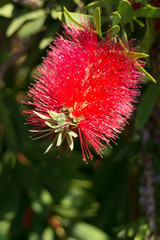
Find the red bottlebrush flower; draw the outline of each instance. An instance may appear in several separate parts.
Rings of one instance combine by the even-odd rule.
[[[46,58],[44,58],[42,65],[37,68],[40,74],[36,77],[36,81],[29,90],[28,95],[30,99],[26,104],[34,106],[34,109],[26,111],[29,115],[28,121],[34,126],[32,132],[36,133],[35,139],[43,137],[47,137],[51,142],[46,152],[56,146],[61,148],[65,146],[72,151],[75,138],[79,136],[82,150],[83,159],[87,162],[87,158],[93,158],[90,150],[91,146],[98,154],[102,155],[102,150],[109,141],[115,139],[127,123],[126,119],[130,117],[133,109],[133,103],[139,94],[139,85],[142,74],[138,71],[137,60],[132,55],[130,51],[126,51],[119,41],[115,41],[111,38],[102,39],[94,32],[92,27],[88,28],[78,28],[74,27],[68,28],[64,26],[66,31],[65,36],[58,36],[53,42]]]

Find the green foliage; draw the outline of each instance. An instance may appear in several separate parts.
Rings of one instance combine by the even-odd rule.
[[[0,239],[5,240],[41,240],[117,240],[124,239],[143,240],[150,235],[160,234],[159,221],[159,190],[155,191],[155,209],[154,214],[157,224],[156,229],[154,233],[151,219],[146,215],[147,209],[143,212],[139,203],[140,199],[144,200],[145,196],[139,190],[146,183],[142,177],[145,166],[144,161],[152,155],[153,164],[156,168],[156,173],[160,173],[160,166],[157,162],[159,158],[159,144],[160,140],[159,131],[160,126],[159,119],[160,114],[159,105],[159,73],[160,69],[159,36],[160,7],[156,1],[100,0],[95,1],[71,0],[24,0],[20,1],[0,0],[0,123]],[[36,74],[36,66],[40,64],[48,49],[48,45],[57,34],[62,32],[61,22],[65,22],[67,25],[74,24],[83,28],[82,19],[94,25],[95,32],[101,37],[110,36],[115,40],[122,39],[121,44],[131,39],[137,39],[136,45],[141,49],[129,51],[125,48],[126,54],[135,58],[138,65],[138,59],[150,56],[147,60],[147,67],[139,69],[144,75],[137,113],[134,113],[129,125],[121,135],[117,146],[111,142],[112,148],[108,147],[104,151],[102,160],[95,154],[93,162],[86,164],[82,161],[81,150],[77,139],[74,151],[69,159],[63,152],[60,157],[57,152],[44,154],[52,147],[53,142],[48,146],[41,138],[33,142],[29,137],[29,126],[24,124],[26,107],[21,102],[25,100],[29,84],[34,81],[32,76]],[[50,118],[38,113],[36,114],[46,121],[51,130],[57,132],[56,146],[60,146],[62,142],[62,135],[61,128],[65,121],[65,114],[56,115],[55,112],[49,111]],[[77,137],[76,132],[70,131],[66,134],[71,151],[73,148],[73,138]],[[148,82],[148,79],[154,82],[157,78],[157,84]],[[136,3],[140,3],[137,10]],[[158,179],[158,174],[154,179]],[[154,180],[154,184],[159,180]]]

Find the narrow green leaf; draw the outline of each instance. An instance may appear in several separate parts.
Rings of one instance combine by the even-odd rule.
[[[156,81],[144,68],[139,64],[138,63],[139,71],[145,74],[146,78],[147,78],[151,81],[155,83],[156,83]]]
[[[143,95],[143,96],[139,105],[138,111],[137,112],[135,121],[135,125],[137,129],[141,129],[145,124],[149,118],[155,106],[160,95],[160,88],[158,84],[150,84]]]
[[[112,37],[116,35],[120,30],[120,29],[119,25],[116,25],[114,26],[109,29],[108,28],[107,35],[107,36]]]
[[[13,11],[14,9],[14,5],[12,3],[8,3],[6,4],[1,7],[0,8],[0,16],[6,17],[7,18],[11,18],[12,16]]]
[[[94,25],[96,29],[97,33],[100,37],[102,36],[101,29],[101,17],[100,8],[98,7],[94,10],[93,15],[93,19]]]
[[[64,7],[64,11],[69,19],[70,19],[71,22],[78,25],[78,26],[82,27],[82,25],[74,19],[68,10]]]
[[[117,11],[113,13],[112,23],[112,27],[113,27],[118,24],[119,24],[119,23],[121,19],[121,16],[120,15]]]
[[[47,133],[42,135],[36,136],[38,137],[33,137],[32,140],[37,140],[45,137],[51,134],[51,131]]]
[[[60,146],[61,145],[63,140],[62,136],[63,136],[62,132],[61,131],[58,135],[57,142],[56,146]]]
[[[126,0],[122,0],[119,5],[118,8],[118,13],[120,14],[121,18],[120,22],[122,25],[126,25],[125,24],[130,22],[132,20],[133,14],[133,10],[131,5],[129,1]]]
[[[42,28],[46,19],[46,17],[42,17],[42,18],[34,20],[31,21],[26,23],[22,26],[18,32],[18,36],[21,38],[24,38],[30,36],[39,32]]]
[[[56,129],[60,128],[59,127],[59,126],[52,122],[46,121],[45,120],[45,124],[51,128]]]
[[[34,111],[35,114],[42,119],[47,120],[51,119],[51,118],[42,114],[38,112]]]
[[[48,153],[55,143],[56,139],[57,138],[54,138],[49,146],[43,154],[44,154]]]
[[[145,26],[145,24],[141,21],[135,17],[133,17],[133,19],[139,26],[144,28]]]
[[[97,7],[104,7],[104,2],[102,1],[95,1],[90,3],[86,5],[88,6],[85,6],[86,9],[95,9]]]
[[[49,129],[46,129],[44,130],[30,130],[28,131],[35,133],[33,132],[37,133],[35,132],[41,132],[39,133],[44,132],[48,132],[53,130]]]
[[[149,55],[145,53],[133,52],[129,52],[127,53],[126,54],[126,55],[132,58],[148,58],[149,56]]]
[[[69,16],[65,11],[63,12],[57,12],[57,16],[61,22],[65,22],[67,26],[68,25],[75,23],[77,24],[78,22],[78,26],[81,26],[82,19],[86,19],[87,22],[93,22],[93,16],[91,15],[77,13],[69,12]]]
[[[71,151],[74,149],[74,143],[72,137],[68,134],[66,134],[66,138]]]
[[[127,44],[128,42],[128,38],[127,33],[125,29],[124,25],[122,25],[122,38]]]
[[[143,17],[156,18],[160,18],[160,8],[152,6],[152,5],[147,4],[145,7],[138,9],[134,11],[134,16],[137,17]]]

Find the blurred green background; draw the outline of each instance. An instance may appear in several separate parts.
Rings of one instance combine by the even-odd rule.
[[[160,0],[154,0],[99,0],[95,1],[71,0],[0,0],[0,240],[40,240],[105,240],[132,239],[137,240],[160,239],[160,133],[160,89],[159,85],[160,57]],[[151,55],[147,59],[146,76],[142,85],[142,93],[134,113],[127,126],[121,135],[116,145],[112,143],[112,148],[106,147],[103,160],[95,154],[93,161],[86,164],[82,160],[81,151],[78,141],[71,157],[67,158],[65,154],[58,157],[56,152],[42,155],[46,147],[43,141],[32,141],[29,137],[29,126],[24,124],[26,120],[23,112],[26,108],[21,101],[25,100],[28,87],[34,80],[33,76],[36,72],[37,65],[42,62],[42,56],[46,56],[49,44],[54,37],[63,30],[61,23],[78,22],[84,17],[95,24],[100,20],[96,20],[97,6],[101,8],[102,35],[106,36],[107,28],[112,27],[113,34],[118,34],[123,40],[136,39],[136,45],[140,47],[140,51]],[[153,80],[149,74],[156,78],[157,84],[153,83],[148,79]]]

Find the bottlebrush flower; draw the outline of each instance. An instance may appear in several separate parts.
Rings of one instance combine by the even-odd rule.
[[[39,74],[36,78],[35,82],[28,92],[29,99],[26,104],[33,106],[33,109],[26,111],[29,115],[28,122],[34,126],[31,132],[35,133],[35,139],[47,137],[51,142],[46,152],[53,148],[58,147],[61,151],[65,146],[72,151],[74,147],[74,141],[79,136],[83,158],[86,162],[88,158],[92,159],[92,155],[90,151],[91,146],[102,157],[102,150],[106,144],[110,146],[110,140],[114,140],[124,127],[133,110],[133,104],[136,98],[139,94],[139,86],[142,74],[138,70],[138,64],[144,64],[136,59],[132,54],[131,50],[127,51],[119,42],[107,37],[104,39],[100,39],[91,26],[77,29],[74,25],[69,28],[64,25],[65,31],[64,36],[59,36],[55,38],[46,58],[43,59],[43,64],[38,67]]]

